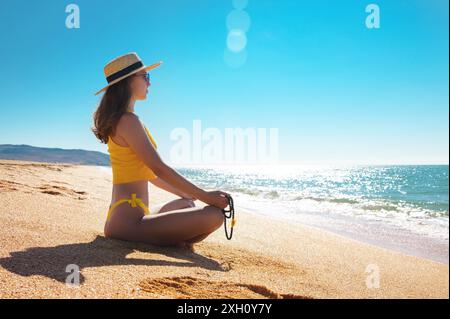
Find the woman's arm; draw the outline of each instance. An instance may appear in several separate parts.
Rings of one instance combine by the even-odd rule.
[[[225,197],[227,193],[220,191],[206,191],[198,187],[187,180],[173,169],[163,162],[159,155],[151,143],[143,126],[138,117],[134,114],[129,113],[123,115],[119,121],[116,128],[119,133],[126,141],[129,146],[145,164],[148,167],[159,177],[173,187],[189,195],[193,198],[198,199],[203,202],[212,205],[222,209],[228,206],[228,199]]]
[[[196,199],[184,192],[174,187],[173,186],[166,182],[161,178],[160,177],[156,177],[156,178],[149,180],[152,184],[160,188],[169,192],[182,198],[193,199],[191,200],[196,200]]]

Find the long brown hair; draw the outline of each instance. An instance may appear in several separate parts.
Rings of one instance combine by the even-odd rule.
[[[123,114],[126,113],[131,97],[131,92],[129,82],[131,77],[128,77],[114,84],[107,89],[102,98],[96,111],[94,112],[93,117],[94,127],[92,127],[92,131],[101,142],[107,144],[109,135],[113,135],[117,124]]]

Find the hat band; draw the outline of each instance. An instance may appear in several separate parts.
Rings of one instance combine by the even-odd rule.
[[[112,74],[106,78],[107,82],[110,83],[115,80],[123,76],[127,75],[127,74],[140,68],[141,67],[143,67],[143,63],[140,61],[137,62],[117,72]]]

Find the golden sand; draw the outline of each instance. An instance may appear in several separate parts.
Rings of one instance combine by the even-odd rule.
[[[252,214],[243,210],[235,203],[237,222],[231,242],[225,238],[223,227],[195,246],[193,251],[175,247],[163,247],[103,238],[103,225],[111,198],[112,176],[94,166],[85,166],[0,160],[0,298],[449,298],[449,270],[448,265],[395,252],[359,242],[321,230]],[[173,200],[175,196],[150,185],[150,206]],[[66,283],[70,270],[67,265],[76,265],[80,270],[80,284],[77,288]],[[374,267],[379,270],[379,288],[366,284],[371,274],[365,271]]]

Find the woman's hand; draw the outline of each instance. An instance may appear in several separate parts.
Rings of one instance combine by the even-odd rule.
[[[228,199],[225,197],[230,194],[222,191],[208,191],[206,193],[205,191],[205,197],[202,201],[210,205],[215,206],[221,209],[227,208],[228,204]]]

